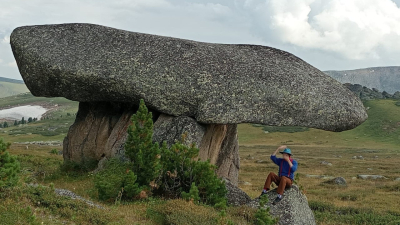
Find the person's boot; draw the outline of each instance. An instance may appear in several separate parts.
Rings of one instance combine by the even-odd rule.
[[[284,196],[279,197],[278,195],[273,202],[272,204],[275,205],[281,201],[283,197]]]
[[[266,194],[267,194],[267,193],[269,190],[264,189],[261,193],[260,197]]]

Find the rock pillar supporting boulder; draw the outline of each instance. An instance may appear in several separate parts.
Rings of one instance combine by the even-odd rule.
[[[183,116],[177,117],[162,115],[160,116],[154,125],[154,131],[153,140],[159,142],[166,141],[169,146],[173,144],[177,140],[181,139],[182,134],[186,134],[185,143],[187,145],[194,143],[199,147],[199,157],[201,160],[205,160],[209,159],[211,164],[215,164],[218,168],[217,173],[220,177],[224,177],[230,180],[232,184],[237,185],[238,181],[239,162],[237,134],[237,124],[231,124],[226,125],[220,124],[202,124],[198,123],[192,118]]]
[[[129,104],[102,102],[81,102],[79,106],[79,110],[74,124],[70,128],[67,136],[64,140],[64,148],[63,152],[65,160],[71,160],[77,162],[92,160],[99,160],[105,157],[119,156],[124,154],[124,146],[127,136],[127,129],[130,123],[130,119],[132,115],[137,109],[137,107]],[[184,144],[188,145],[195,143],[199,148],[199,159],[204,160],[209,159],[211,163],[218,167],[217,174],[230,180],[232,184],[237,185],[238,183],[239,160],[237,134],[237,124],[222,125],[216,124],[201,124],[191,117],[181,116],[177,117],[160,114],[155,120],[154,127],[153,140],[161,143],[165,140],[169,147],[178,140],[185,134],[185,140]],[[153,112],[154,115],[159,113]]]
[[[78,113],[74,123],[70,128],[63,144],[63,154],[64,160],[69,160],[77,162],[92,160],[99,160],[103,157],[109,157],[113,156],[123,149],[122,147],[125,142],[127,134],[126,132],[130,122],[130,117],[137,109],[137,107],[127,104],[103,102],[80,102]]]
[[[218,168],[217,173],[219,176],[228,178],[233,185],[238,185],[238,174],[240,165],[239,158],[239,147],[237,137],[237,124],[229,124],[225,125],[217,124],[211,124],[207,126],[207,130],[201,142],[199,156],[201,160],[205,160],[210,159],[210,163],[217,165]]]

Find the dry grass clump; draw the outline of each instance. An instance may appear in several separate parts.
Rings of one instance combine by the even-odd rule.
[[[230,208],[226,211],[219,211],[212,207],[204,205],[197,205],[189,201],[190,202],[180,199],[171,200],[165,201],[160,204],[155,204],[147,208],[147,215],[154,221],[158,224],[194,224],[198,225],[205,224],[203,225],[218,224],[251,224],[254,220],[254,216],[255,210],[246,207]]]

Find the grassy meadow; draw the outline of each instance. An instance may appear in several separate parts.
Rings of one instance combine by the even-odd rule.
[[[28,92],[29,91],[25,84],[23,83],[15,83],[2,80],[0,76],[0,98],[4,98],[4,97],[16,95],[22,93]]]
[[[240,182],[239,187],[253,198],[259,196],[269,171],[277,172],[278,167],[270,161],[269,156],[277,147],[284,144],[291,148],[295,158],[299,163],[299,177],[298,184],[306,195],[315,214],[318,224],[400,224],[400,209],[397,204],[400,200],[400,181],[395,181],[400,175],[400,149],[400,107],[392,100],[372,100],[364,103],[368,110],[369,120],[353,130],[337,133],[313,129],[283,129],[272,129],[257,125],[245,124],[238,125],[241,165],[239,177]],[[0,129],[0,138],[12,143],[10,153],[17,156],[21,163],[22,173],[20,186],[1,194],[0,211],[5,212],[0,214],[0,224],[190,224],[185,218],[190,218],[198,224],[227,224],[228,219],[236,224],[251,224],[254,217],[254,210],[244,207],[229,207],[225,216],[209,206],[197,206],[181,200],[166,201],[152,198],[131,203],[109,202],[98,202],[92,174],[79,167],[62,168],[62,156],[54,153],[62,149],[62,146],[49,146],[20,144],[14,142],[37,141],[63,141],[69,126],[73,123],[78,103],[59,98],[50,99],[21,95],[1,99],[0,107],[7,107],[29,103],[36,103],[52,105],[57,104],[57,108],[49,112],[46,119],[23,125]],[[58,188],[67,189],[108,209],[101,210],[77,201],[55,196],[50,189],[29,187],[26,183],[37,183]],[[338,187],[322,183],[327,179],[311,177],[307,175],[322,175],[328,177],[345,177],[348,187]],[[363,180],[356,177],[360,174],[384,175],[387,179],[375,180]],[[322,161],[330,162],[331,166],[321,164]],[[364,159],[353,159],[354,156],[362,156]]]

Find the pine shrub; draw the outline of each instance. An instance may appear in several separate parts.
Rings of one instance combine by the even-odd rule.
[[[120,198],[127,199],[131,199],[138,195],[141,191],[138,186],[136,182],[137,176],[129,169],[133,166],[129,163],[122,163],[119,159],[115,158],[111,158],[106,164],[103,170],[96,174],[94,182],[95,183],[95,187],[98,191],[98,195],[100,200],[107,201],[114,201],[120,194]]]
[[[1,138],[0,141],[0,188],[15,186],[17,183],[19,179],[18,173],[20,172],[20,165],[15,156],[11,156],[6,150],[9,146],[9,144],[4,142]]]
[[[131,120],[132,124],[128,127],[128,135],[127,140],[125,144],[125,153],[128,157],[133,163],[132,171],[137,175],[137,181],[140,185],[147,186],[159,176],[161,170],[160,157],[160,151],[159,146],[157,142],[155,143],[152,141],[153,129],[152,113],[148,111],[142,98],[137,113],[132,116]]]
[[[182,193],[190,192],[190,190],[193,182],[198,189],[200,200],[203,203],[211,205],[221,204],[221,203],[226,205],[226,195],[227,191],[224,182],[218,178],[215,172],[216,167],[208,162],[210,161],[202,161],[196,160],[199,150],[194,144],[187,146],[183,144],[185,136],[182,140],[177,142],[169,148],[167,148],[164,142],[161,151],[161,160],[163,168],[162,181],[161,187],[166,194],[171,197],[181,197]]]
[[[188,201],[191,201],[195,203],[198,203],[200,199],[199,192],[198,188],[197,187],[194,182],[193,182],[190,189],[189,193],[183,192],[182,193],[182,198]]]
[[[273,225],[277,223],[277,220],[271,216],[269,212],[269,208],[264,208],[268,201],[268,199],[267,195],[262,195],[260,198],[260,205],[258,210],[256,211],[255,216],[255,224],[258,225]]]

